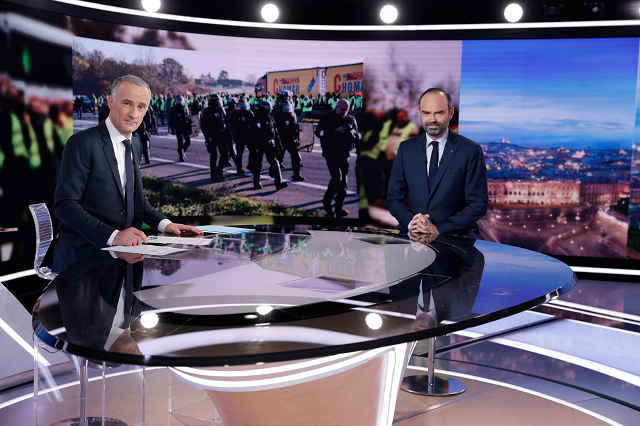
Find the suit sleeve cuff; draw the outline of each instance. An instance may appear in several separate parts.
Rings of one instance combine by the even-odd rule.
[[[407,229],[408,229],[407,234],[410,238],[410,233],[411,225],[413,221],[413,218],[409,223]]]
[[[119,231],[117,230],[113,231],[113,232],[108,240],[106,245],[110,247],[113,246],[113,242],[115,238]]]
[[[173,223],[168,219],[163,219],[158,225],[158,230],[160,233],[164,233],[165,228],[170,224]]]

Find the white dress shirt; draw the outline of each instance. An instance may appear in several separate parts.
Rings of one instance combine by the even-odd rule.
[[[121,184],[125,194],[126,192],[126,175],[125,154],[126,150],[123,141],[128,139],[119,132],[112,123],[109,116],[105,121],[113,146],[117,163]],[[158,231],[163,233],[167,225],[173,222],[169,221],[171,220],[165,219],[158,224]],[[119,230],[115,230],[112,234],[107,242],[108,247],[113,245],[113,241]],[[128,160],[133,162],[133,153],[130,153],[132,157]]]
[[[448,139],[448,129],[440,138],[436,139],[432,139],[429,135],[425,133],[426,152],[427,176],[430,166],[431,156],[433,149],[432,141],[438,141],[438,152],[439,164],[441,163],[444,152],[445,147]],[[410,235],[410,231],[412,220],[411,220],[408,225],[409,230],[407,234]]]

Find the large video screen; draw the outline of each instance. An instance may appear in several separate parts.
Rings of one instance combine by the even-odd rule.
[[[73,100],[82,97],[81,117],[74,106],[74,132],[96,125],[112,81],[121,74],[136,74],[150,83],[155,111],[149,131],[149,164],[141,164],[147,198],[166,216],[266,216],[334,220],[325,207],[327,194],[333,195],[332,207],[337,207],[331,181],[336,172],[327,160],[327,151],[316,132],[319,122],[331,112],[338,99],[346,99],[357,124],[358,141],[351,147],[346,170],[340,170],[346,183],[342,218],[358,219],[358,223],[393,229],[398,224],[386,208],[387,183],[400,142],[423,132],[417,108],[418,97],[428,87],[442,87],[451,93],[455,110],[451,129],[479,143],[484,151],[489,181],[490,212],[479,223],[481,238],[560,256],[630,259],[640,259],[640,147],[636,141],[637,117],[639,38],[584,38],[501,40],[326,41],[222,36],[158,30],[70,18],[66,29],[73,34]],[[256,174],[249,169],[251,145],[256,142],[232,131],[219,142],[203,135],[203,112],[212,102],[220,102],[228,119],[237,113],[237,103],[245,97],[254,115],[269,101],[274,113],[285,106],[282,100],[287,92],[298,129],[295,149],[278,148],[279,178],[289,186],[279,187],[273,164],[265,153],[258,173],[261,189],[255,185]],[[186,151],[179,152],[178,132],[170,123],[171,107],[181,102],[191,116],[190,143]],[[218,177],[212,174],[212,144],[218,161],[224,150],[228,158]],[[5,77],[15,79],[8,70]]]

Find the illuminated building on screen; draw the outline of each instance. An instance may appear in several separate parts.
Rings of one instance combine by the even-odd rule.
[[[575,205],[587,203],[594,204],[615,204],[622,198],[629,198],[629,182],[586,183],[579,180],[563,181],[559,180],[547,181],[504,181],[489,179],[488,184],[489,200],[491,204],[502,205],[537,205],[554,206]]]
[[[489,200],[491,204],[506,205],[512,204],[527,205],[576,205],[580,203],[580,190],[581,184],[580,180],[572,181],[500,181],[489,179],[488,182]]]

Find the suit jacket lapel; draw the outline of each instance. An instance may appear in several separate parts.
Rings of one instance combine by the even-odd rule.
[[[433,191],[431,191],[430,195],[430,199],[437,188],[442,178],[450,164],[458,149],[457,140],[457,134],[450,130],[449,130],[447,142],[445,146],[445,150],[443,154],[442,159],[437,172]]]
[[[99,124],[98,129],[102,137],[102,139],[105,145],[103,149],[106,159],[108,165],[111,170],[115,183],[118,188],[124,202],[125,200],[125,196],[123,190],[116,159],[112,141],[105,123],[103,122]]]
[[[426,133],[423,139],[421,139],[419,143],[415,144],[414,159],[412,160],[415,164],[413,168],[415,170],[419,170],[418,177],[419,187],[425,188],[425,193],[429,195],[429,185],[427,177],[426,167]]]

